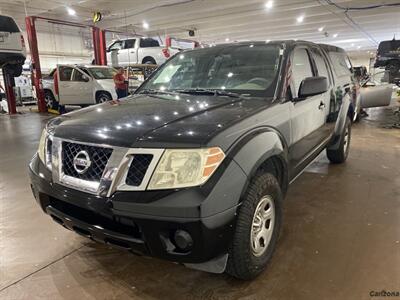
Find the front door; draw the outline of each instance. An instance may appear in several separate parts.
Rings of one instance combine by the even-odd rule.
[[[95,103],[93,93],[93,80],[89,76],[78,69],[72,66],[62,65],[57,65],[58,74],[59,74],[58,78],[59,100],[60,104],[65,105],[65,104],[72,105],[91,104]]]
[[[309,97],[299,100],[298,94],[301,83],[305,78],[310,77],[317,76],[311,65],[311,53],[307,48],[299,47],[294,50],[292,58],[292,79],[291,86],[292,100],[290,108],[291,120],[291,145],[289,151],[289,158],[291,162],[292,168],[290,176],[292,178],[296,176],[298,172],[304,168],[316,147],[322,142],[326,113],[327,100],[330,95],[327,93]]]

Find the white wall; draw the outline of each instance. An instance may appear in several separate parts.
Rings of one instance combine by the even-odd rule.
[[[62,26],[55,25],[47,32],[39,32],[37,33],[40,61],[42,72],[45,73],[56,67],[57,64],[83,64],[92,62],[93,52],[87,44],[90,44],[91,38],[91,33],[89,29],[77,28],[76,33],[66,32],[63,30]],[[26,32],[23,32],[27,48],[29,48]],[[28,52],[28,59],[30,62],[30,56]]]

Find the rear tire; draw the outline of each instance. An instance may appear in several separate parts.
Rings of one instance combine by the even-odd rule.
[[[18,77],[22,74],[23,68],[24,67],[20,64],[12,64],[5,67],[7,73],[14,77]]]
[[[145,64],[154,64],[155,66],[156,62],[153,58],[145,58],[142,63]]]
[[[339,164],[340,163],[344,163],[346,160],[348,156],[350,146],[351,138],[351,121],[349,117],[347,117],[345,127],[341,135],[340,139],[340,143],[338,149],[333,150],[331,149],[327,149],[327,156],[331,163]]]
[[[96,97],[96,103],[102,103],[112,100],[112,98],[110,94],[106,92],[99,92]]]
[[[229,250],[226,272],[232,276],[244,280],[249,280],[256,277],[264,270],[271,258],[277,243],[278,238],[282,221],[282,194],[280,186],[277,180],[272,174],[265,172],[258,172],[252,180],[245,194],[242,204],[239,209],[235,231],[232,243]]]

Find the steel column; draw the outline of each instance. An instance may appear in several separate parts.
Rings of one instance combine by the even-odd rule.
[[[4,81],[4,86],[6,94],[8,104],[8,108],[9,114],[15,114],[17,113],[16,108],[16,101],[14,89],[15,85],[15,82],[14,77],[7,72],[6,68],[2,69]]]
[[[27,16],[25,19],[26,24],[26,28],[29,46],[31,56],[32,72],[32,77],[33,83],[35,87],[36,95],[38,102],[38,106],[39,112],[47,112],[42,82],[42,75],[41,71],[39,55],[37,37],[36,31],[35,24],[36,17],[32,16]]]

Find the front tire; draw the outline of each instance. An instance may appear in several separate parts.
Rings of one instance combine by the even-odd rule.
[[[234,236],[229,252],[226,272],[235,277],[244,280],[249,280],[256,277],[263,271],[270,260],[276,246],[282,221],[282,193],[278,181],[272,174],[265,172],[258,172],[252,180],[245,194],[242,204],[239,209]]]
[[[112,98],[109,93],[105,92],[100,92],[97,94],[96,101],[98,104],[106,102],[112,100]]]
[[[44,91],[44,96],[46,104],[47,109],[53,109],[57,110],[58,108],[58,103],[53,95],[53,93],[51,91],[47,90]]]
[[[351,135],[351,121],[349,117],[347,117],[345,127],[340,138],[340,143],[338,148],[333,150],[328,148],[327,151],[327,156],[331,163],[339,164],[340,163],[344,163],[347,159],[350,147]]]

